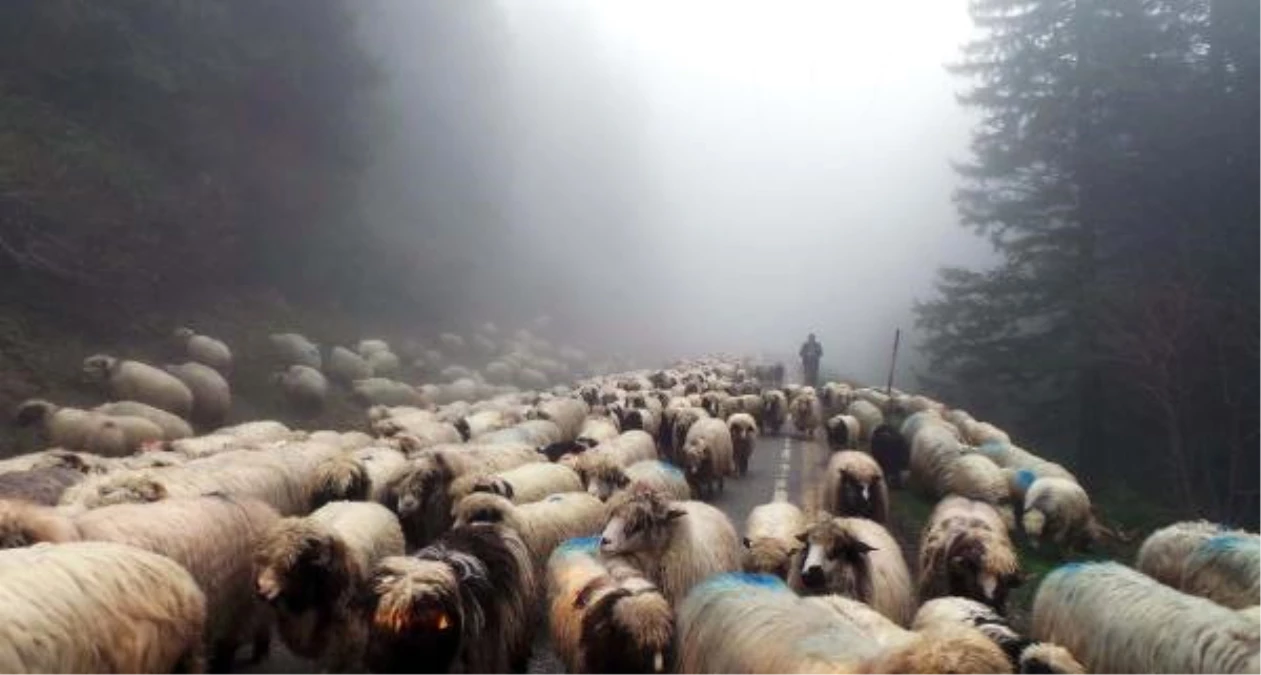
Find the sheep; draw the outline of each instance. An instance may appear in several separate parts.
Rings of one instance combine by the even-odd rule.
[[[857,440],[858,447],[863,448],[867,447],[872,432],[884,422],[884,417],[879,406],[865,399],[859,399],[852,401],[846,410],[846,414],[855,418],[859,423],[859,436]]]
[[[456,503],[472,492],[487,492],[502,496],[517,504],[535,502],[555,493],[575,492],[583,490],[582,482],[577,472],[566,466],[550,463],[530,463],[492,474],[471,474],[463,476],[453,481],[449,490],[452,500]]]
[[[194,432],[188,422],[178,416],[164,410],[136,401],[116,401],[102,404],[92,409],[92,411],[110,416],[142,417],[159,426],[162,430],[164,440],[171,441],[193,436]]]
[[[803,546],[793,555],[787,579],[789,586],[803,595],[840,594],[864,602],[902,627],[910,624],[915,608],[911,576],[899,545],[882,525],[863,518],[831,518],[825,516],[797,536]]]
[[[787,416],[788,410],[788,400],[781,390],[770,390],[763,393],[762,420],[763,424],[762,428],[764,432],[778,435]]]
[[[787,502],[774,502],[754,507],[746,520],[745,533],[742,542],[744,549],[742,568],[744,572],[772,574],[782,579],[787,579],[792,558],[802,545],[798,537],[806,530],[807,523],[804,513],[794,504]]]
[[[919,559],[920,576],[918,585],[921,602],[947,595],[967,597],[984,603],[1002,613],[1009,590],[1023,583],[1019,561],[1000,515],[992,505],[958,496],[947,496],[936,505],[921,536]]]
[[[110,415],[66,407],[60,407],[47,401],[33,399],[24,402],[17,408],[14,419],[18,427],[41,423],[51,444],[58,447],[112,457],[118,457],[134,453],[144,444],[162,441],[165,434],[160,426],[142,417],[123,415]]]
[[[415,406],[422,407],[428,404],[427,399],[414,387],[408,384],[386,378],[376,377],[355,380],[351,386],[351,399],[362,406],[367,407],[376,405],[399,406]]]
[[[757,423],[753,416],[747,413],[737,413],[726,419],[732,441],[734,458],[738,476],[742,477],[747,474],[749,460],[753,452],[759,434]]]
[[[391,351],[391,347],[385,340],[379,339],[361,339],[356,345],[355,352],[365,358],[374,353]]]
[[[193,393],[186,385],[174,376],[155,367],[135,361],[121,360],[107,355],[99,354],[88,357],[83,363],[83,373],[88,380],[106,387],[115,399],[139,401],[167,411],[187,419],[193,408]]]
[[[674,616],[672,608],[657,587],[636,571],[625,567],[613,571],[597,559],[598,538],[593,537],[566,541],[550,556],[547,567],[549,622],[552,646],[569,673],[616,673],[625,672],[664,673],[673,660]]]
[[[872,455],[880,466],[891,488],[900,489],[905,483],[909,468],[910,450],[905,438],[891,425],[883,424],[876,427],[873,431],[869,441]]]
[[[317,345],[308,340],[305,336],[295,333],[269,334],[269,341],[275,355],[279,361],[281,366],[302,365],[321,371],[323,365],[321,356]]]
[[[646,432],[639,430],[630,430],[600,444],[581,454],[574,462],[574,466],[585,484],[590,482],[591,467],[603,457],[607,457],[616,465],[625,467],[636,462],[658,458],[654,441]]]
[[[647,408],[633,408],[626,411],[622,417],[620,425],[623,430],[633,430],[637,429],[645,431],[655,438],[659,436],[662,423],[661,411]]]
[[[977,446],[992,442],[1007,444],[1011,443],[1010,437],[1002,430],[991,424],[984,422],[973,421],[965,422],[962,429],[964,437],[970,445]]]
[[[911,626],[914,631],[926,631],[938,626],[959,625],[974,627],[993,641],[1006,653],[1013,669],[1019,673],[1086,673],[1084,666],[1074,658],[1070,652],[1059,645],[1031,640],[1017,633],[1005,619],[987,605],[962,597],[947,596],[930,600],[917,610]]]
[[[1070,563],[1054,570],[1045,577],[1036,592],[1031,617],[1032,634],[1039,639],[1059,644],[1071,651],[1091,672],[1216,673],[1256,673],[1261,667],[1257,646],[1261,636],[1261,625],[1243,615],[1205,599],[1174,590],[1137,571],[1115,562]]]
[[[467,346],[464,338],[456,334],[448,332],[444,332],[439,335],[439,341],[446,350],[453,354],[459,354],[464,352]]]
[[[387,349],[383,351],[375,351],[362,356],[368,365],[373,376],[389,376],[396,375],[401,368],[401,362],[398,356]]]
[[[1002,470],[985,456],[975,453],[965,453],[946,464],[943,471],[937,478],[938,491],[942,494],[952,494],[990,503],[998,510],[1006,527],[1010,530],[1015,529],[1015,518],[1011,503],[1011,492],[1006,478]]]
[[[366,500],[378,503],[385,504],[386,495],[390,482],[407,470],[409,463],[405,455],[396,449],[380,446],[369,446],[352,451],[352,456],[360,462],[366,471],[368,483],[368,489]]]
[[[720,420],[712,418],[700,419],[690,427],[680,455],[680,463],[694,492],[699,496],[707,492],[712,497],[715,493],[715,485],[720,492],[723,488],[724,478],[736,475],[736,467],[733,452],[732,435],[726,424]]]
[[[346,672],[361,665],[367,642],[367,617],[361,614],[359,604],[374,566],[387,556],[401,556],[404,552],[404,537],[396,516],[378,504],[340,501],[326,504],[305,518],[286,518],[276,523],[263,536],[253,551],[255,592],[276,610],[278,630],[286,646],[298,656],[315,660],[329,672]]]
[[[400,517],[409,546],[423,546],[451,525],[453,504],[449,489],[454,480],[465,474],[505,470],[543,459],[537,452],[526,447],[494,446],[496,450],[469,448],[454,450],[431,448],[419,453],[409,466],[395,475],[385,490],[383,503]]]
[[[821,407],[813,389],[806,387],[791,401],[791,412],[794,424],[799,434],[807,438],[813,437],[814,431],[822,423],[821,416]]]
[[[863,673],[882,672],[905,673],[1010,673],[1004,653],[973,628],[953,627],[922,633],[900,630],[858,604],[841,598],[800,598],[774,576],[742,573],[717,575],[696,587],[678,610],[678,673]],[[836,609],[839,604],[849,609],[846,613]],[[864,620],[855,620],[851,615],[860,613]]]
[[[589,493],[604,501],[608,501],[620,492],[632,489],[635,485],[643,485],[660,492],[670,499],[677,500],[687,500],[691,498],[690,487],[683,473],[679,468],[665,462],[653,459],[644,459],[624,466],[609,456],[597,453],[592,461],[584,466],[588,481],[587,489]]]
[[[1250,533],[1226,533],[1214,536],[1196,547],[1186,559],[1185,570],[1178,588],[1185,592],[1207,598],[1232,609],[1243,609],[1257,604],[1258,596],[1259,555],[1261,551],[1261,539]]]
[[[1047,538],[1057,546],[1073,549],[1090,545],[1096,537],[1090,499],[1083,488],[1073,480],[1056,477],[1043,477],[1034,481],[1025,493],[1021,525],[1031,545],[1035,546]]]
[[[289,365],[285,371],[273,374],[271,380],[279,389],[286,403],[301,414],[309,416],[319,415],[323,410],[328,396],[329,382],[320,371],[310,366],[299,364]]]
[[[927,424],[919,428],[911,439],[910,476],[913,486],[927,498],[944,496],[943,487],[938,478],[944,476],[953,462],[963,456],[963,450],[957,437],[942,424]]]
[[[579,443],[591,448],[617,437],[621,432],[616,422],[610,417],[592,417],[586,418],[575,440]]]
[[[342,346],[334,346],[329,353],[327,368],[327,375],[334,381],[347,386],[358,380],[363,380],[373,377],[372,367],[362,356]]]
[[[229,666],[239,644],[248,640],[254,641],[254,660],[261,659],[267,650],[268,625],[263,607],[254,601],[248,558],[254,540],[279,518],[273,509],[261,502],[214,495],[189,499],[172,499],[150,504],[115,504],[74,514],[66,511],[7,502],[0,511],[0,545],[21,546],[42,542],[109,541],[132,546],[164,555],[186,567],[206,594],[207,607],[206,639],[216,669]]]
[[[536,569],[541,570],[554,549],[567,539],[593,535],[599,532],[605,520],[607,511],[604,503],[585,492],[570,492],[553,494],[537,502],[514,504],[507,498],[493,493],[476,492],[465,497],[456,505],[453,513],[455,527],[477,523],[490,523],[504,526],[517,532],[529,550]]]
[[[711,418],[707,411],[699,407],[689,407],[675,411],[673,415],[673,421],[669,428],[670,433],[666,440],[666,457],[679,463],[687,436],[691,428],[698,420]]]
[[[577,439],[588,414],[588,406],[582,401],[575,399],[564,398],[545,401],[538,404],[534,410],[527,414],[527,418],[534,419],[549,420],[557,424],[561,431],[560,441],[572,442]]]
[[[191,361],[183,364],[164,366],[164,370],[181,381],[193,393],[193,405],[190,418],[209,427],[220,426],[227,418],[231,408],[231,392],[229,384],[218,371],[204,364]]]
[[[464,441],[468,441],[473,437],[503,429],[515,421],[510,417],[497,410],[485,410],[459,418],[454,424]]]
[[[857,418],[849,415],[839,414],[828,419],[825,425],[828,443],[832,450],[845,449],[857,449],[860,436],[860,426]]]
[[[1187,559],[1196,548],[1218,534],[1243,532],[1238,530],[1232,530],[1224,525],[1202,520],[1177,522],[1154,531],[1143,541],[1136,555],[1135,568],[1162,583],[1178,589],[1185,572]]]
[[[144,673],[204,672],[203,636],[206,619],[206,598],[193,577],[179,564],[166,557],[124,545],[102,542],[47,544],[0,552],[0,607],[4,607],[4,620],[0,622],[0,672],[121,672]]]
[[[887,485],[880,467],[870,455],[859,451],[847,450],[835,453],[830,457],[823,479],[823,510],[838,516],[851,516],[867,518],[881,524],[887,524],[889,502]]]
[[[705,503],[696,501],[672,501],[650,488],[638,485],[611,504],[608,521],[601,535],[600,552],[602,560],[624,562],[641,571],[660,588],[673,607],[680,603],[693,586],[713,574],[737,571],[740,567],[740,543],[734,527],[721,511]]]
[[[195,333],[191,328],[182,327],[174,331],[174,337],[181,346],[185,348],[187,355],[192,361],[206,365],[222,373],[228,373],[232,367],[233,359],[231,351],[225,343],[212,337]]]
[[[531,648],[537,581],[527,548],[515,532],[505,527],[481,525],[451,529],[429,546],[410,556],[387,557],[377,565],[369,582],[369,640],[364,664],[373,672],[441,672],[492,673],[525,672]]]
[[[12,472],[0,473],[0,500],[20,500],[42,505],[55,506],[66,489],[82,481],[85,476],[81,471],[59,466],[50,466],[41,468]]]

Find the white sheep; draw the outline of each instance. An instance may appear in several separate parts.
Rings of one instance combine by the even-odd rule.
[[[220,340],[204,335],[197,334],[191,328],[183,327],[174,330],[174,337],[185,349],[188,357],[193,361],[203,364],[223,373],[231,371],[233,360],[232,353],[228,346]]]
[[[840,594],[865,603],[900,626],[908,626],[915,610],[915,601],[910,572],[897,541],[881,524],[864,518],[832,518],[824,516],[797,537],[804,546],[794,554],[787,579],[788,585],[802,595]]]
[[[723,421],[711,418],[698,420],[690,427],[680,453],[680,463],[694,491],[699,497],[707,492],[712,497],[715,493],[715,486],[720,492],[723,488],[725,478],[734,476],[736,473],[731,432]]]
[[[334,346],[329,354],[327,369],[328,376],[334,381],[347,386],[356,381],[363,380],[373,377],[372,367],[363,357],[350,350],[340,346]]]
[[[846,414],[858,420],[860,429],[857,441],[858,447],[863,448],[867,446],[874,430],[884,422],[883,414],[879,406],[866,399],[861,398],[852,402],[846,410]]]
[[[736,413],[727,418],[727,423],[732,441],[734,459],[738,476],[746,476],[748,469],[748,464],[756,444],[759,433],[757,421],[750,413]]]
[[[1186,560],[1195,549],[1214,536],[1225,533],[1241,533],[1243,530],[1233,530],[1224,525],[1203,520],[1177,522],[1154,531],[1143,541],[1136,555],[1135,568],[1158,581],[1174,588],[1178,588],[1186,568]]]
[[[825,425],[829,447],[834,450],[843,449],[858,449],[861,436],[861,426],[857,418],[847,414],[838,414],[828,419]]]
[[[874,458],[863,452],[845,449],[830,456],[823,478],[822,509],[836,516],[851,516],[867,518],[881,524],[888,523],[889,498],[887,482],[879,465]]]
[[[190,389],[176,377],[157,368],[137,361],[122,360],[106,355],[93,355],[83,361],[83,371],[86,379],[106,387],[114,399],[139,401],[167,411],[187,419],[193,408],[193,395]]]
[[[656,490],[673,500],[687,500],[691,498],[690,487],[683,473],[678,467],[656,459],[644,459],[625,466],[617,462],[612,456],[595,454],[594,459],[583,465],[586,474],[588,492],[607,502],[619,492],[630,490],[639,485]]]
[[[164,370],[181,381],[193,393],[193,406],[191,414],[192,419],[202,424],[213,427],[221,425],[226,421],[231,409],[231,389],[225,378],[215,369],[201,363],[191,361],[183,364],[164,366]]]
[[[1096,537],[1090,499],[1084,489],[1075,481],[1058,477],[1043,477],[1034,481],[1025,493],[1023,513],[1021,523],[1029,542],[1035,546],[1040,542],[1048,539],[1058,547],[1081,548],[1090,545]]]
[[[269,341],[279,361],[281,366],[302,365],[321,370],[323,363],[318,346],[301,334],[293,333],[269,334]]]
[[[461,477],[453,481],[449,489],[453,502],[457,503],[466,496],[474,492],[487,492],[502,496],[517,504],[539,501],[553,494],[580,491],[584,488],[578,473],[569,467],[552,463],[536,462],[490,474],[472,474]]]
[[[489,523],[503,526],[517,532],[529,550],[536,569],[542,570],[553,550],[567,539],[594,535],[598,533],[607,516],[604,502],[584,492],[568,492],[551,495],[537,502],[516,504],[499,495],[485,492],[474,492],[461,500],[454,508],[454,527],[477,523]]]
[[[807,530],[807,521],[801,509],[789,502],[773,502],[760,505],[751,510],[746,521],[745,532],[742,542],[745,549],[742,567],[745,572],[771,574],[787,580],[792,557],[803,545],[798,537]]]
[[[0,607],[4,607],[4,620],[0,622],[0,671],[15,673],[125,672],[138,673],[202,672],[205,665],[203,639],[207,599],[187,570],[167,557],[124,545],[101,542],[47,544],[0,552]]]
[[[323,409],[328,396],[329,382],[320,371],[308,365],[295,364],[289,366],[284,372],[272,374],[272,381],[279,389],[286,402],[301,413],[312,415],[319,414]]]
[[[678,610],[678,672],[691,673],[1009,673],[1008,660],[999,648],[975,630],[959,627],[921,634],[903,630],[858,603],[838,597],[800,598],[774,576],[742,573],[716,575],[695,588]]]
[[[625,566],[611,568],[598,560],[598,537],[569,540],[555,550],[548,562],[547,573],[549,620],[552,646],[569,673],[665,673],[670,665],[671,649],[674,637],[674,614],[671,606],[654,584],[637,571]]]
[[[377,405],[398,406],[410,406],[423,407],[429,404],[426,398],[414,387],[406,383],[386,378],[370,377],[370,378],[355,380],[352,384],[352,399],[365,407]]]
[[[105,403],[92,409],[92,411],[111,416],[123,416],[142,417],[156,424],[162,429],[164,439],[170,441],[193,436],[193,430],[188,422],[178,416],[166,411],[138,401],[115,401]]]
[[[368,623],[359,606],[374,566],[386,557],[404,554],[404,537],[397,518],[390,511],[375,503],[338,501],[326,504],[304,518],[286,518],[274,524],[262,537],[253,554],[256,593],[276,609],[279,632],[288,648],[301,657],[313,659],[330,672],[344,672],[361,667],[367,643]]]
[[[1033,637],[1065,646],[1092,672],[1128,673],[1257,673],[1261,668],[1257,645],[1261,639],[1261,625],[1242,614],[1205,599],[1174,590],[1137,571],[1115,562],[1073,563],[1059,567],[1044,578],[1036,593],[1031,618]]]
[[[711,575],[739,570],[741,560],[740,541],[732,524],[721,511],[705,503],[696,501],[672,501],[654,490],[644,487],[638,487],[622,495],[612,506],[607,523],[601,535],[600,554],[602,560],[624,562],[641,571],[660,588],[673,607],[677,606],[692,587]]]
[[[1019,559],[1000,514],[991,504],[957,496],[948,496],[940,501],[934,509],[921,535],[919,550],[919,594],[921,602],[947,595],[968,597],[985,603],[1002,612],[1010,589],[1022,583]]]
[[[165,436],[162,427],[143,417],[127,415],[112,415],[59,406],[43,400],[33,399],[25,402],[19,406],[15,414],[15,421],[18,426],[41,425],[52,445],[69,450],[78,450],[109,457],[118,457],[135,453],[142,445],[160,442]]]

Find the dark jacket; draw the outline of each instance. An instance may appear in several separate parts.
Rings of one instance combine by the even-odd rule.
[[[812,362],[819,362],[823,353],[822,348],[820,343],[807,341],[802,346],[799,353],[803,361]]]

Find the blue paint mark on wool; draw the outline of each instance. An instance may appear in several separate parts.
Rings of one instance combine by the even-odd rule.
[[[665,472],[672,475],[683,476],[683,472],[677,466],[665,461],[657,460],[657,464],[659,464]]]
[[[1261,555],[1261,540],[1256,537],[1237,533],[1227,533],[1213,536],[1202,543],[1200,549],[1206,552],[1214,553],[1235,552],[1250,552],[1254,555]]]
[[[786,584],[778,577],[770,574],[735,572],[716,575],[702,582],[697,588],[704,588],[709,591],[726,590],[736,590],[752,587],[786,592],[790,592]]]
[[[1016,474],[1017,483],[1022,490],[1027,490],[1037,478],[1033,471],[1026,469],[1020,469]]]
[[[582,552],[595,554],[599,548],[600,536],[587,536],[589,537],[572,538],[561,544],[556,550],[557,553],[563,552],[567,553],[572,552]]]

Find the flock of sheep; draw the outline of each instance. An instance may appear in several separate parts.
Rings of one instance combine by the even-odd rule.
[[[347,387],[365,410],[364,430],[306,432],[268,419],[223,427],[230,401],[231,350],[219,340],[180,330],[189,363],[161,368],[98,354],[84,361],[84,374],[103,385],[113,400],[89,411],[29,400],[15,412],[18,424],[43,425],[50,448],[0,462],[0,670],[8,672],[183,672],[232,670],[239,658],[264,659],[273,638],[327,672],[523,672],[540,629],[569,672],[1257,672],[1259,665],[1258,536],[1203,523],[1178,523],[1150,536],[1132,569],[1117,563],[1069,564],[1049,574],[1038,590],[1028,637],[1004,619],[1007,592],[1022,579],[1015,539],[1073,550],[1104,536],[1085,491],[1069,471],[1012,444],[1004,431],[924,397],[831,383],[816,389],[784,385],[781,370],[725,357],[696,358],[662,369],[591,375],[580,351],[556,349],[526,333],[500,340],[488,329],[467,340],[450,333],[408,365],[446,383],[416,387],[395,379],[402,361],[384,340],[368,340],[327,354],[299,334],[273,335],[279,389],[292,405],[318,410],[331,385]],[[703,499],[739,485],[760,435],[779,433],[790,422],[799,434],[823,434],[832,451],[811,505],[775,500],[750,512],[742,536],[726,515]],[[890,489],[905,486],[939,500],[921,536],[915,576],[888,529]],[[480,355],[480,370],[451,365],[451,354]]]

